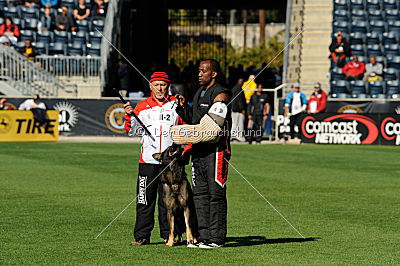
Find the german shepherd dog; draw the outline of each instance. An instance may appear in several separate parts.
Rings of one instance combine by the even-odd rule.
[[[196,216],[195,214],[192,189],[189,182],[188,182],[185,170],[185,164],[181,159],[183,148],[179,145],[172,144],[164,152],[153,154],[153,157],[164,165],[168,166],[161,175],[161,180],[163,188],[163,195],[162,195],[164,204],[167,210],[167,218],[169,226],[169,235],[166,244],[168,246],[174,246],[174,239],[175,235],[178,235],[178,239],[182,240],[182,230],[177,230],[179,217],[182,217],[182,209],[185,223],[186,231],[187,244],[192,244],[196,242],[197,228]]]

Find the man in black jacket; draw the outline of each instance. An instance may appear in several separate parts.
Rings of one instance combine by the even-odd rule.
[[[350,46],[348,42],[343,37],[343,36],[342,32],[338,32],[335,39],[333,39],[329,47],[330,52],[330,56],[337,65],[339,67],[343,67],[346,62],[345,63],[345,58],[350,56]]]
[[[249,123],[252,124],[250,128],[252,129],[249,138],[249,144],[251,144],[254,138],[259,145],[262,139],[263,131],[264,126],[265,122],[268,118],[270,107],[268,96],[262,92],[262,86],[260,83],[257,88],[257,93],[253,94],[250,100],[247,110],[248,116],[248,120],[252,122]]]
[[[232,96],[233,100],[231,104],[232,110],[232,129],[231,133],[232,135],[232,139],[236,139],[241,142],[245,142],[244,133],[244,123],[246,111],[246,101],[243,92],[242,88],[243,82],[243,78],[239,78],[236,84],[232,89]]]
[[[223,246],[225,244],[227,229],[227,211],[226,188],[225,184],[227,180],[228,168],[228,162],[231,153],[230,144],[231,112],[229,105],[231,97],[231,91],[221,86],[217,81],[221,74],[219,64],[216,60],[208,59],[200,62],[198,79],[201,86],[193,97],[193,104],[192,108],[185,104],[184,98],[180,95],[176,95],[178,106],[176,110],[183,120],[190,124],[197,125],[204,116],[207,115],[212,105],[219,102],[228,105],[227,114],[223,127],[223,132],[217,142],[209,143],[200,142],[192,145],[192,168],[193,192],[200,239],[196,245],[187,245],[191,247],[208,248],[215,248]]]

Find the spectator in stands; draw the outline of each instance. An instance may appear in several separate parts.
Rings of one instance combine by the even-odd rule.
[[[345,59],[350,56],[350,46],[348,42],[343,38],[343,34],[342,32],[338,32],[335,39],[333,39],[329,47],[330,52],[330,56],[337,65],[339,67],[343,67],[345,63]]]
[[[231,104],[232,112],[232,139],[236,139],[241,142],[247,141],[244,137],[244,126],[246,110],[246,101],[244,95],[242,91],[243,78],[239,78],[237,81],[236,85],[232,88],[232,99],[233,99]]]
[[[32,46],[31,40],[25,40],[25,46],[20,49],[20,53],[28,59],[32,61],[34,61],[37,54],[36,48]]]
[[[37,6],[38,1],[36,0],[24,0],[24,5],[27,7],[33,7]]]
[[[0,26],[0,36],[6,36],[10,40],[13,45],[16,45],[18,41],[19,35],[20,37],[20,32],[17,25],[13,24],[11,17],[6,17],[5,19],[5,23],[1,25]]]
[[[307,102],[306,97],[304,93],[300,92],[300,85],[296,82],[293,87],[293,91],[289,93],[285,101],[285,109],[284,116],[286,117],[290,116],[290,135],[291,139],[294,139],[296,134],[295,133],[295,125],[298,125],[299,130],[297,134],[297,138],[300,138],[301,130],[301,128],[299,124],[300,123],[302,114],[306,111],[307,106]]]
[[[55,20],[56,28],[57,30],[68,31],[75,31],[76,27],[75,28],[75,23],[71,15],[69,15],[67,6],[64,6],[60,9],[62,9],[62,13],[56,16]]]
[[[364,76],[364,80],[369,82],[374,81],[382,80],[383,66],[381,63],[377,63],[376,60],[375,56],[371,56],[370,59],[370,63],[366,65],[366,71]]]
[[[13,108],[8,104],[6,99],[5,98],[1,98],[0,101],[0,110],[13,110]]]
[[[249,104],[252,96],[255,92],[256,91],[248,90],[246,89],[256,89],[257,87],[257,85],[255,81],[254,82],[255,76],[256,75],[249,75],[248,80],[243,83],[242,88],[244,90],[245,100],[246,98],[246,103]]]
[[[44,16],[41,16],[40,20],[41,24],[41,30],[47,30],[52,31],[54,28],[55,19],[51,11],[51,5],[49,4],[47,4],[44,9]]]
[[[6,36],[1,36],[0,39],[0,44],[6,46],[10,46],[11,44],[11,43],[10,39]]]
[[[252,129],[249,138],[249,144],[251,144],[254,138],[257,144],[261,143],[265,122],[268,118],[268,115],[270,110],[270,106],[269,101],[267,95],[263,93],[262,88],[262,84],[258,85],[256,93],[251,96],[250,102],[247,107],[248,119],[250,121],[251,126],[249,126],[249,129]]]
[[[318,81],[314,86],[314,91],[310,96],[308,103],[308,107],[307,110],[309,114],[314,114],[323,112],[326,110],[327,100],[327,94],[322,90],[321,85]]]
[[[342,73],[345,74],[345,80],[349,81],[354,80],[362,80],[365,72],[366,71],[365,64],[365,63],[358,61],[358,59],[357,55],[352,55],[352,60],[345,65],[342,69]]]
[[[93,4],[92,5],[92,12],[91,10],[92,17],[105,17],[106,15],[108,4],[108,0],[107,1],[101,0],[94,0]]]
[[[58,5],[58,0],[41,0],[41,5],[44,7],[51,6],[49,7],[54,7]]]
[[[75,20],[83,20],[87,19],[90,15],[90,10],[89,6],[86,5],[85,0],[78,0],[78,3],[75,8],[73,12]]]

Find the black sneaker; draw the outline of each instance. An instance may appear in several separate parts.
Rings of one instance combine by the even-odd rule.
[[[130,243],[130,246],[140,246],[149,244],[151,242],[147,239],[140,239],[140,240]]]

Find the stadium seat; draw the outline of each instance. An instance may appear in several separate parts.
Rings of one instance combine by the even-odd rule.
[[[334,10],[345,10],[347,11],[349,9],[347,0],[335,0],[334,3]]]
[[[100,19],[96,19],[91,22],[91,31],[96,31],[97,33],[97,30],[101,32],[103,32],[104,26],[104,20]]]
[[[28,18],[32,18],[37,19],[39,14],[39,10],[37,8],[33,7],[22,6],[20,9],[21,11],[21,17],[25,19]]]
[[[36,41],[39,42],[43,42],[47,44],[48,44],[53,41],[53,33],[49,31],[41,31],[43,32],[38,32],[36,36]]]
[[[13,20],[14,23],[14,18],[19,18],[19,16],[17,8],[14,6],[7,6],[3,8],[3,11],[4,17],[11,17]]]
[[[382,41],[383,45],[386,45],[395,44],[399,42],[399,35],[394,32],[384,32],[382,36]]]
[[[350,0],[350,8],[353,10],[363,10],[365,9],[364,2],[363,0]]]
[[[3,10],[4,7],[7,6],[7,0],[0,0],[0,10]]]
[[[12,20],[14,24],[18,26],[19,30],[20,29],[24,28],[22,26],[22,20],[18,18],[13,18]]]
[[[366,35],[363,33],[359,32],[355,32],[350,34],[350,43],[353,44],[359,44],[361,45],[366,43]]]
[[[19,41],[18,43],[17,41],[16,47],[18,50],[23,49],[25,46],[25,42],[23,41]]]
[[[400,34],[400,20],[396,20],[398,21],[388,21],[388,32],[397,32],[395,33]]]
[[[376,57],[376,62],[381,63],[385,68],[386,66],[386,57],[382,56],[376,56],[375,59]]]
[[[398,71],[396,69],[392,68],[386,68],[383,70],[384,74],[384,79],[387,80],[394,80],[398,79]]]
[[[368,9],[377,10],[381,10],[381,0],[367,0],[366,3],[367,10]]]
[[[389,10],[385,10],[385,14],[387,22],[388,21],[395,21],[400,20],[400,14],[399,10],[395,9],[387,9]]]
[[[342,99],[347,98],[351,98],[350,94],[346,93],[337,93],[336,96],[336,98]]]
[[[377,32],[382,33],[386,31],[386,27],[387,27],[385,22],[384,21],[372,20],[369,24],[369,28],[371,32]]]
[[[373,56],[381,56],[383,55],[382,50],[380,45],[376,44],[370,44],[372,45],[367,45],[367,51],[368,57]]]
[[[100,45],[96,44],[87,44],[86,51],[87,55],[92,56],[100,56]]]
[[[384,10],[391,9],[397,9],[398,7],[398,0],[383,0],[383,8]]]
[[[35,41],[36,39],[35,37],[36,33],[35,31],[29,30],[20,30],[20,40],[23,41],[28,40]]]
[[[94,32],[90,32],[89,35],[89,40],[91,44],[101,44],[102,39],[102,35],[98,32],[96,31]]]
[[[379,93],[381,94],[370,94],[371,96],[371,98],[380,99],[386,99],[387,97],[387,95],[385,94]]]
[[[400,70],[400,56],[388,56],[387,59],[387,67],[389,68],[393,68],[399,70]]]
[[[341,93],[347,93],[349,90],[349,85],[348,81],[342,80],[332,80],[330,86],[331,84],[331,92],[336,94]]]
[[[3,24],[4,24],[4,18],[0,17],[0,25]]]
[[[351,53],[352,55],[363,56],[366,54],[365,47],[365,45],[357,44],[353,45],[351,45]]]
[[[30,19],[24,19],[23,23],[21,24],[23,24],[23,28],[25,29],[29,29],[34,30],[36,31],[38,26],[39,21],[38,20],[33,18],[28,18]]]
[[[392,55],[393,56],[399,55],[400,48],[398,44],[390,44],[388,45],[384,45],[384,47],[385,55],[388,56]]]
[[[360,20],[365,21],[367,18],[367,14],[363,9],[359,10],[361,9],[353,9],[351,12],[351,17],[352,21],[356,20]]]
[[[55,30],[54,33],[54,40],[57,44],[57,42],[64,43],[68,43],[68,32],[64,31],[59,31]]]
[[[400,99],[400,94],[392,94],[390,97],[394,99]]]
[[[87,36],[86,32],[80,31],[78,32],[72,32],[71,35],[71,42],[74,44],[78,43],[83,46],[85,44],[87,37]]]
[[[368,15],[369,21],[379,21],[384,20],[383,11],[382,11],[379,9],[369,9],[368,11]]]
[[[66,51],[65,45],[66,47],[65,43],[50,43],[48,49],[49,56],[50,55],[65,55],[65,49]]]
[[[369,98],[371,97],[367,94],[363,93],[358,93],[350,95],[353,97],[351,98],[357,98],[362,99]]]
[[[77,20],[76,22],[78,26],[79,31],[88,32],[89,30],[89,25],[87,20]]]
[[[330,74],[331,72],[331,80],[343,80],[344,78],[344,74],[342,73],[342,69],[337,67],[335,67],[331,70]]]
[[[356,20],[357,21],[352,21],[351,26],[351,31],[354,32],[359,32],[366,33],[368,30],[368,23],[366,21]]]
[[[346,10],[335,10],[334,13],[334,21],[347,21],[345,22],[349,21],[349,12]]]
[[[37,50],[39,54],[47,54],[47,43],[43,42],[36,42],[32,44]]]
[[[386,81],[386,94],[389,95],[396,94],[400,94],[400,80],[389,80],[391,81]]]
[[[370,94],[380,94],[384,92],[385,88],[385,82],[383,81],[373,81],[368,83],[368,89]]]
[[[348,22],[344,21],[334,21],[333,24],[333,32],[335,32],[335,33],[340,31],[343,32],[348,33],[349,31],[349,26],[350,26]]]
[[[366,34],[366,43],[369,45],[376,44],[380,44],[381,42],[382,37],[381,33],[377,32],[371,32]]]
[[[72,56],[82,56],[83,54],[83,45],[82,47],[80,43],[75,43],[71,44],[68,44],[67,49],[67,55]]]
[[[350,81],[350,90],[352,94],[366,93],[366,87],[367,85],[365,81],[360,80],[356,80],[354,81]]]
[[[358,57],[358,61],[363,62],[366,64],[370,62],[369,61],[367,57],[365,56],[360,56],[362,55],[358,56],[356,57]]]

